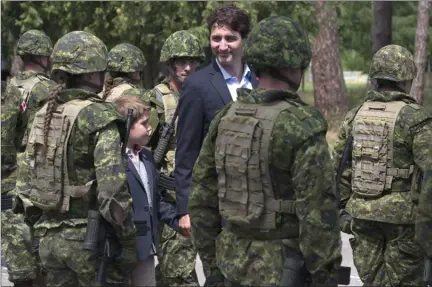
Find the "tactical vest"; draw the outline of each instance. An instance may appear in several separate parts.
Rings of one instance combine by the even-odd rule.
[[[69,181],[67,166],[68,168],[67,146],[73,126],[80,111],[93,103],[92,101],[72,100],[58,107],[53,114],[49,128],[46,155],[44,158],[44,123],[47,110],[47,104],[36,114],[30,134],[27,152],[30,168],[31,176],[30,189],[28,192],[28,197],[34,205],[46,211],[54,210],[63,213],[67,212],[69,208],[70,197],[78,198],[87,194],[93,186],[94,181],[84,186],[70,186]]]
[[[24,80],[20,80],[15,78],[15,77],[10,80],[10,84],[11,84],[17,87],[20,92],[22,101],[21,104],[22,105],[28,106],[28,103],[30,99],[31,94],[35,86],[40,82],[44,81],[48,81],[49,79],[39,74]],[[26,127],[23,138],[21,143],[21,147],[25,148],[27,144],[28,140],[28,135],[29,131],[28,127]]]
[[[135,87],[128,83],[121,83],[121,84],[111,89],[110,93],[105,100],[107,102],[112,102],[123,95],[123,93],[127,90],[134,88]]]
[[[155,87],[155,89],[157,96],[157,100],[163,103],[164,108],[164,112],[165,122],[169,123],[171,122],[178,104],[178,97],[164,84],[160,84]],[[176,136],[175,135],[171,139],[167,149],[168,151],[166,156],[167,158],[169,171],[174,170],[175,162],[176,137]],[[177,118],[174,126],[177,127],[178,118]]]
[[[269,168],[269,157],[271,153],[270,146],[272,138],[272,133],[275,122],[281,111],[288,109],[298,109],[286,101],[280,101],[266,105],[248,104],[235,102],[222,118],[218,128],[218,134],[215,144],[215,162],[218,175],[218,183],[219,211],[221,215],[227,222],[252,229],[269,230],[276,229],[276,213],[295,214],[295,200],[281,200],[275,199]]]
[[[392,181],[396,178],[409,179],[415,170],[414,162],[409,166],[403,169],[394,167],[394,158],[393,153],[394,145],[393,140],[396,120],[401,109],[407,104],[402,101],[396,101],[392,102],[366,102],[359,110],[354,120],[352,133],[353,137],[352,168],[352,190],[360,196],[368,198],[376,198],[382,196],[384,192],[391,192]],[[413,176],[413,180],[416,180],[417,176]]]

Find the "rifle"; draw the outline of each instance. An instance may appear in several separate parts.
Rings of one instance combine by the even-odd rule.
[[[113,245],[115,233],[99,212],[95,207],[97,199],[95,195],[89,203],[88,222],[83,245],[83,250],[96,251],[98,248],[99,242],[99,238],[102,237],[104,244],[101,261],[98,268],[96,276],[96,286],[104,286],[106,282],[107,266],[114,258],[113,253],[114,246]],[[124,156],[129,136],[133,113],[133,109],[128,109],[126,121],[126,134],[121,147],[122,156]],[[101,222],[104,228],[102,236],[101,235]]]
[[[344,147],[341,159],[339,165],[338,171],[336,175],[336,195],[339,202],[340,200],[340,188],[339,186],[343,171],[344,171],[347,164],[348,159],[352,152],[352,148],[353,136],[349,135],[345,144]]]
[[[178,105],[175,110],[174,114],[170,122],[164,125],[163,125],[160,138],[157,146],[154,152],[154,158],[158,172],[159,180],[159,185],[164,188],[171,190],[175,190],[175,181],[173,177],[169,175],[164,174],[161,170],[161,164],[164,156],[165,156],[169,142],[170,142],[175,132],[175,122],[177,118],[178,114]]]

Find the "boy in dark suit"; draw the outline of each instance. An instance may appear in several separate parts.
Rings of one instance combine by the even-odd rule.
[[[132,109],[133,113],[128,141],[126,149],[126,155],[128,158],[128,166],[126,172],[128,179],[129,189],[133,198],[134,214],[134,220],[137,231],[137,251],[138,263],[131,277],[132,286],[155,286],[155,262],[154,257],[156,254],[158,238],[158,220],[161,220],[176,231],[178,230],[178,219],[176,215],[176,207],[163,200],[157,189],[157,176],[155,164],[152,153],[148,150],[143,148],[147,143],[152,132],[152,128],[149,122],[149,106],[137,98],[130,96],[123,96],[116,100],[114,103],[119,113],[126,118],[128,109]]]

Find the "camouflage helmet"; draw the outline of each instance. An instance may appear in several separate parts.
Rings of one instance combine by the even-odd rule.
[[[312,54],[310,47],[308,38],[304,30],[295,22],[284,16],[270,16],[257,24],[253,28],[245,41],[244,48],[244,55],[248,64],[255,68],[260,68],[267,67],[279,69],[292,68],[292,69],[301,68],[303,69],[309,66]]]
[[[167,38],[161,50],[160,62],[165,62],[172,58],[183,57],[199,58],[200,62],[205,60],[205,55],[203,49],[200,44],[198,38],[187,31],[182,30],[174,33]]]
[[[373,57],[370,69],[369,75],[371,79],[383,79],[398,82],[400,81],[411,80],[415,78],[417,71],[413,56],[407,49],[401,46],[397,45],[387,45],[376,52]]]
[[[127,43],[122,43],[113,47],[108,54],[108,62],[107,71],[130,73],[138,71],[143,71],[145,65],[147,64],[143,53],[139,48],[131,44]]]
[[[58,40],[53,50],[51,57],[52,67],[52,71],[57,70],[61,70],[71,74],[81,74],[105,71],[107,66],[108,58],[108,52],[104,43],[98,38],[92,34],[82,31],[75,31],[67,34]]]
[[[26,55],[45,56],[50,57],[52,50],[52,43],[50,39],[44,32],[37,30],[29,30],[22,35],[18,40],[16,50],[16,54],[20,56]]]

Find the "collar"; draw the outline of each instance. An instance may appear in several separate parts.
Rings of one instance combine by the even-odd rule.
[[[142,150],[142,148],[136,145],[133,149],[127,147],[126,150],[126,154],[130,157],[128,158],[133,158],[140,155],[140,154]],[[134,150],[137,154],[135,156],[134,152]]]
[[[223,76],[225,81],[231,79],[236,77],[231,76],[220,64],[217,59],[215,60]],[[250,81],[251,79],[251,73],[250,69],[247,64],[244,64],[244,73],[243,71],[242,79],[244,78]]]
[[[48,75],[44,73],[40,72],[37,72],[28,70],[26,71],[22,71],[22,72],[17,74],[16,78],[20,80],[25,80],[34,76],[41,75],[47,78],[48,78]]]
[[[71,88],[73,89],[65,89],[58,92],[57,97],[59,101],[59,103],[64,103],[75,99],[84,100],[91,100],[95,102],[102,102],[102,101],[97,95],[97,94],[81,89]]]

